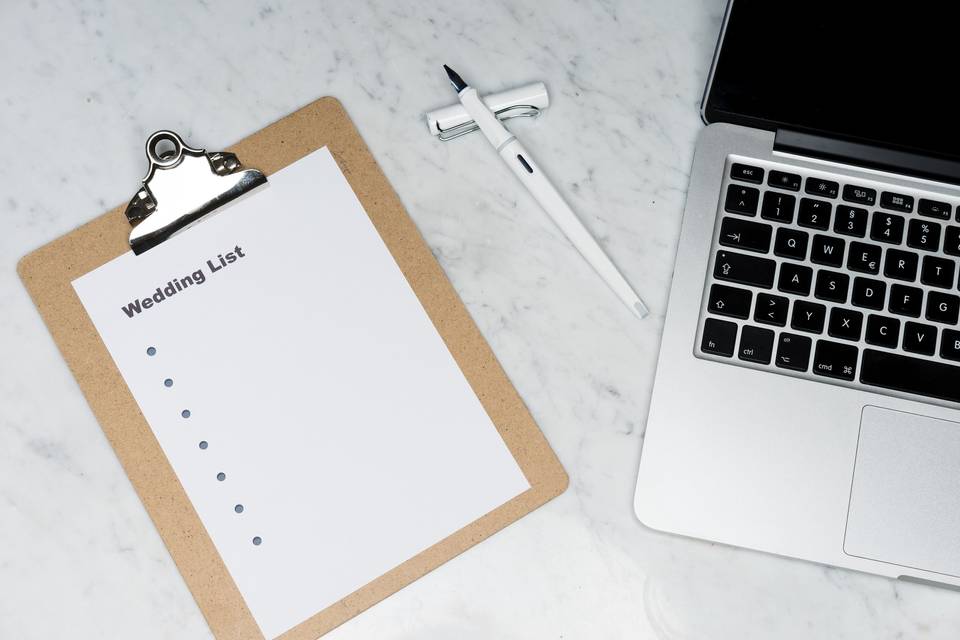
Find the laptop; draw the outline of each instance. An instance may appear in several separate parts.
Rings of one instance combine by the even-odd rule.
[[[960,587],[960,162],[957,96],[951,71],[958,52],[950,3],[901,4],[736,0],[728,5],[702,104],[704,127],[697,143],[636,488],[635,511],[640,521],[653,529],[886,576]]]

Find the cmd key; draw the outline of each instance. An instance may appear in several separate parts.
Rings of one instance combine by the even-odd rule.
[[[723,280],[740,284],[770,289],[773,284],[776,265],[775,261],[765,258],[755,257],[729,251],[718,251],[715,262],[714,277],[719,280]]]
[[[818,340],[815,352],[812,370],[814,374],[850,381],[854,379],[857,365],[858,350],[855,346],[837,343],[825,340]]]

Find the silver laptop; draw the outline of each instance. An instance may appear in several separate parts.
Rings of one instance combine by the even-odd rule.
[[[882,575],[960,587],[960,150],[957,100],[951,70],[958,54],[950,3],[914,5],[736,0],[729,4],[703,101],[704,128],[697,144],[635,496],[636,516],[650,528]]]

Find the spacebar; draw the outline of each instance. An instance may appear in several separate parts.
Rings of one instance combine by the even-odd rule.
[[[960,402],[960,367],[953,366],[890,353],[866,349],[863,354],[860,379],[862,383],[956,402]]]

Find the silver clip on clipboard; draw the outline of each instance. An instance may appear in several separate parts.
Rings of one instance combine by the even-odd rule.
[[[134,254],[140,254],[157,245],[230,202],[267,183],[267,177],[258,169],[244,169],[236,155],[228,152],[208,152],[187,146],[179,135],[171,131],[161,130],[152,134],[145,143],[149,167],[141,188],[128,204],[125,214],[132,227],[129,242]]]

